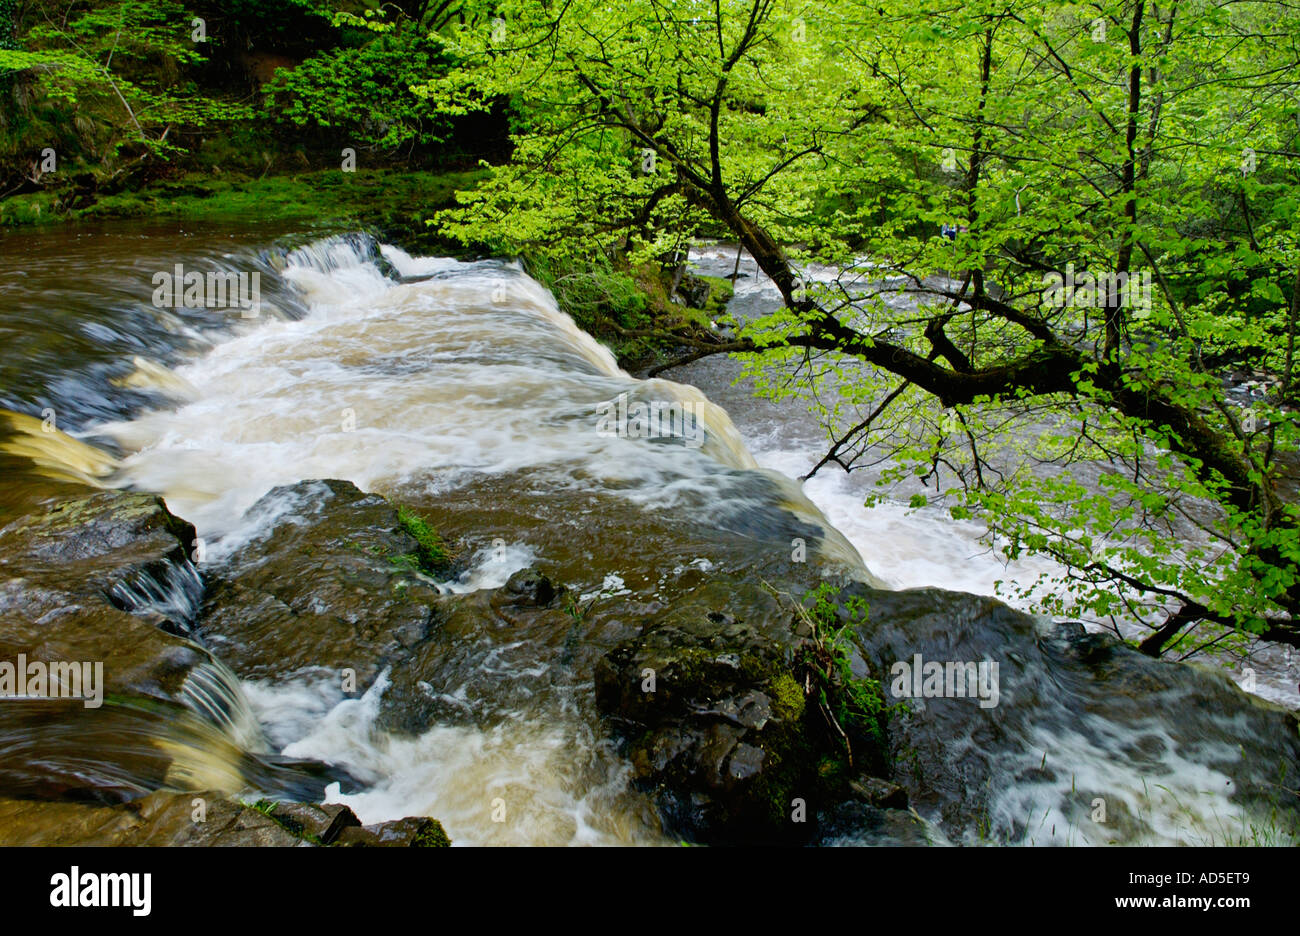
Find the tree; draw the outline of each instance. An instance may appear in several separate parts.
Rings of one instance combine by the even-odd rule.
[[[33,139],[59,152],[61,159],[77,154],[80,169],[91,169],[100,181],[115,178],[118,182],[153,159],[166,159],[181,150],[172,133],[181,127],[198,128],[212,121],[248,115],[248,107],[204,97],[182,71],[203,60],[203,44],[196,40],[192,14],[180,3],[169,0],[118,0],[58,11],[45,4],[33,4],[26,12],[26,27],[20,42],[0,43],[0,71],[20,76],[33,87],[21,110],[9,123],[23,122],[5,145],[25,146]],[[41,183],[40,170],[32,170],[26,182]],[[4,153],[17,161],[20,153]]]
[[[391,20],[373,14],[366,16],[340,15],[340,22],[358,24],[371,31],[374,37],[364,44],[325,51],[303,62],[297,68],[282,70],[264,90],[270,95],[271,110],[298,124],[338,128],[365,145],[386,149],[442,142],[449,129],[450,108],[435,112],[412,90],[434,73],[450,66],[437,35],[421,27],[418,21],[399,14]]]
[[[494,23],[457,33],[453,44],[467,67],[428,84],[430,99],[450,103],[509,95],[518,115],[517,158],[443,221],[449,234],[492,239],[503,250],[655,252],[670,238],[723,230],[743,244],[784,296],[781,313],[747,325],[735,341],[702,345],[694,355],[739,352],[770,393],[788,392],[791,377],[840,387],[815,410],[832,438],[825,464],[858,470],[868,449],[891,457],[884,481],[926,485],[912,502],[946,501],[956,517],[981,516],[1007,555],[1046,552],[1066,565],[1065,576],[1026,589],[1045,611],[1129,616],[1150,626],[1146,652],[1193,646],[1192,626],[1207,635],[1200,645],[1253,635],[1300,644],[1300,529],[1290,489],[1297,445],[1293,359],[1300,290],[1300,238],[1297,226],[1296,12],[1283,3],[1215,0],[1048,2],[801,3],[778,0],[638,0],[620,5],[577,1],[503,4]],[[1226,364],[1257,366],[1274,376],[1274,390],[1246,411],[1228,401],[1219,370]],[[816,261],[845,271],[830,282],[806,282],[801,272]]]

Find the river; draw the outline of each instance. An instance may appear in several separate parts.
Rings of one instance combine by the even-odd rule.
[[[449,595],[487,594],[522,569],[540,566],[597,609],[654,603],[690,576],[756,568],[805,541],[819,562],[867,585],[995,594],[995,585],[1051,570],[1033,559],[1006,566],[981,539],[982,528],[897,499],[864,509],[872,476],[824,470],[804,485],[795,480],[823,455],[826,440],[797,397],[777,404],[755,398],[733,361],[715,357],[668,372],[672,380],[637,381],[514,264],[417,257],[364,236],[271,229],[124,224],[5,234],[0,241],[0,334],[9,349],[0,368],[0,407],[53,425],[95,448],[75,451],[17,423],[4,449],[6,515],[18,516],[59,479],[162,494],[173,512],[195,524],[202,543],[198,573],[233,564],[304,509],[298,495],[267,493],[307,479],[338,479],[438,513],[441,531],[465,550],[461,571],[438,587]],[[628,785],[628,764],[591,710],[588,659],[607,649],[597,634],[575,654],[572,635],[546,634],[500,642],[483,639],[420,680],[396,667],[383,670],[360,697],[347,696],[328,667],[303,667],[239,683],[246,704],[274,752],[344,766],[359,783],[327,792],[370,823],[410,815],[436,815],[459,844],[670,843],[645,796]],[[1249,704],[1201,713],[1188,726],[1185,708],[1208,684],[1178,675],[1148,698],[1129,698],[1054,650],[1029,660],[1036,637],[970,633],[963,636],[980,655],[1005,650],[1019,663],[995,737],[966,713],[928,727],[947,736],[916,742],[927,767],[967,755],[978,765],[965,780],[986,787],[977,806],[950,780],[924,782],[912,799],[936,841],[1190,843],[1256,839],[1268,750],[1241,751],[1235,741]],[[156,303],[155,277],[180,265],[193,270],[256,271],[261,278],[257,313]],[[638,440],[593,431],[593,406],[623,398],[678,404],[704,427],[699,437]],[[439,715],[401,732],[384,721],[385,696],[401,696],[404,679],[437,697]],[[1258,695],[1294,707],[1300,703],[1290,657],[1268,649],[1256,664]],[[776,295],[747,264],[733,304],[754,314]],[[697,251],[696,268],[711,275],[730,273],[735,251],[722,247]],[[1122,819],[1091,832],[1084,817],[1100,795]],[[510,803],[511,822],[494,820],[487,803]],[[1234,698],[1224,678],[1214,676],[1213,698]]]

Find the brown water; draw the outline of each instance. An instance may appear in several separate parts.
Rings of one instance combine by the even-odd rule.
[[[695,384],[637,380],[620,370],[608,350],[578,329],[540,286],[510,264],[413,257],[362,237],[320,238],[267,229],[206,229],[126,225],[5,235],[0,241],[0,336],[11,351],[0,366],[0,406],[20,414],[3,446],[8,470],[2,509],[20,513],[59,476],[162,494],[173,511],[196,524],[209,563],[221,565],[298,506],[258,500],[274,487],[312,478],[339,478],[438,513],[441,530],[472,557],[463,576],[440,584],[449,593],[484,596],[521,568],[537,566],[590,602],[653,615],[695,576],[726,572],[753,576],[805,540],[813,565],[870,583],[940,584],[988,592],[990,565],[970,560],[974,537],[898,509],[864,520],[859,491],[829,478],[805,489],[789,475],[806,469],[821,443],[792,410],[773,409],[729,385],[734,372],[709,364],[681,374]],[[664,841],[647,800],[627,788],[627,768],[592,711],[590,665],[618,633],[551,631],[502,645],[468,632],[437,661],[437,691],[466,712],[413,733],[389,731],[380,715],[385,695],[410,674],[386,673],[361,699],[349,699],[320,674],[302,673],[238,686],[274,752],[338,764],[365,782],[359,792],[331,791],[368,822],[416,814],[436,815],[461,843],[603,843]],[[1243,699],[1180,728],[1194,685],[1172,684],[1151,710],[1125,703],[1066,654],[1037,649],[1032,633],[971,633],[980,653],[1034,656],[1008,688],[1008,730],[992,739],[981,725],[953,723],[932,761],[935,771],[978,746],[989,777],[980,816],[944,806],[934,784],[935,837],[972,838],[988,831],[1026,841],[1095,841],[1080,821],[1080,789],[1104,789],[1133,819],[1101,834],[1132,842],[1218,841],[1248,837],[1259,807],[1235,794],[1273,764],[1233,746]],[[261,274],[261,305],[256,319],[225,310],[158,308],[151,300],[153,277],[180,262],[188,268]],[[676,404],[699,420],[675,438],[631,438],[599,432],[598,407],[625,394],[627,400]],[[1069,769],[1029,776],[1050,749]],[[515,822],[494,822],[487,806],[498,799],[510,802]],[[959,632],[965,605],[955,598],[943,613]],[[40,428],[49,420],[91,449]],[[1153,778],[1171,795],[1152,799]]]

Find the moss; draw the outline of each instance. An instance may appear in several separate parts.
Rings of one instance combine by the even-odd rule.
[[[425,520],[406,507],[398,507],[398,520],[400,527],[418,543],[416,552],[395,557],[389,561],[397,565],[405,566],[412,557],[416,566],[430,572],[444,568],[450,560],[450,553],[434,528]]]
[[[196,172],[161,181],[145,187],[102,196],[94,204],[67,212],[58,212],[58,195],[50,191],[11,197],[0,204],[0,225],[17,226],[73,219],[138,218],[180,218],[196,223],[255,219],[259,222],[310,221],[316,227],[374,227],[410,241],[439,241],[431,236],[425,221],[437,211],[454,203],[456,192],[473,189],[486,173],[482,170],[437,173],[378,169],[347,173],[331,170],[251,178],[234,173],[221,177]]]
[[[403,571],[419,571],[423,568],[419,557],[413,553],[408,553],[390,557],[388,561],[390,565],[395,569]]]
[[[787,673],[780,673],[769,681],[768,686],[773,696],[777,716],[787,721],[796,722],[803,718],[805,710],[805,696],[803,690],[793,677]]]
[[[811,812],[823,794],[823,786],[809,770],[819,752],[820,732],[811,730],[802,687],[789,673],[780,669],[781,662],[760,652],[746,652],[727,660],[713,647],[674,647],[672,661],[666,664],[659,684],[661,688],[678,687],[678,705],[693,699],[709,699],[731,696],[744,687],[763,687],[772,700],[773,718],[745,741],[763,749],[765,765],[748,789],[725,805],[726,814],[717,818],[725,840],[734,835],[741,841],[796,841],[805,838],[808,826],[790,823],[795,798],[803,799]],[[656,743],[657,731],[647,730],[631,747],[647,756]]]
[[[664,676],[669,684],[686,687],[703,696],[719,696],[725,694],[728,687],[736,685],[760,686],[779,679],[782,674],[773,672],[772,667],[756,655],[742,654],[737,661],[724,661],[718,651],[703,647],[675,648],[671,661],[664,667]]]
[[[817,764],[816,772],[821,781],[829,787],[834,788],[841,786],[847,779],[847,760],[841,757],[829,755],[824,755]]]
[[[414,838],[411,843],[411,847],[450,847],[451,841],[439,821],[431,818],[426,825]]]
[[[713,287],[703,309],[688,307],[672,300],[673,271],[655,262],[632,266],[622,260],[611,261],[602,255],[596,258],[563,258],[528,256],[524,258],[529,273],[554,293],[558,305],[575,319],[579,326],[610,346],[622,365],[635,369],[663,359],[680,344],[679,337],[696,336],[711,329],[712,322],[725,312],[725,305],[734,292],[731,282],[723,278],[699,277]]]

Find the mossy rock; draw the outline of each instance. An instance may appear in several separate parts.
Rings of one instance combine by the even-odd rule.
[[[292,504],[270,529],[255,538],[225,564],[207,569],[209,588],[200,622],[206,639],[242,678],[277,678],[309,668],[356,672],[356,691],[364,692],[384,667],[404,658],[430,634],[441,599],[427,575],[433,571],[450,571],[449,552],[427,520],[342,480],[304,481],[272,490],[250,510],[250,516]]]
[[[798,843],[814,834],[817,810],[845,791],[845,770],[819,771],[818,764],[845,756],[831,740],[791,671],[791,661],[804,638],[796,634],[792,614],[761,587],[718,578],[606,655],[597,666],[595,676],[597,704],[625,737],[637,784],[653,794],[667,828],[684,839],[716,843]],[[728,609],[743,609],[745,620]]]

